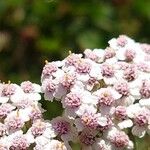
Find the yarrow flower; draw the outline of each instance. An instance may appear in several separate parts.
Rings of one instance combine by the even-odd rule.
[[[6,83],[0,83],[0,150],[25,150],[29,149],[38,150],[72,150],[71,146],[74,142],[80,144],[82,150],[115,150],[134,149],[134,143],[130,140],[135,136],[142,138],[146,135],[150,136],[150,45],[148,44],[136,42],[132,39],[125,35],[121,35],[117,38],[111,39],[108,43],[109,45],[104,49],[86,49],[83,54],[77,54],[70,52],[68,56],[63,60],[50,62],[46,61],[41,74],[41,85],[28,81],[24,81],[19,85],[10,82]],[[46,100],[52,102],[56,100],[62,105],[63,114],[49,120],[45,120],[43,114],[45,111],[40,103],[42,97]]]

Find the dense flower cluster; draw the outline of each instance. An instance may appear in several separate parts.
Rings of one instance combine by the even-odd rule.
[[[71,150],[71,144],[72,142],[80,144],[83,150],[115,150],[134,149],[134,144],[130,138],[130,134],[142,138],[146,134],[150,134],[150,45],[139,43],[124,35],[122,35],[117,38],[114,38],[109,41],[109,46],[105,50],[101,49],[93,49],[95,50],[86,49],[83,54],[75,54],[70,52],[68,57],[61,61],[51,62],[46,62],[42,72],[41,78],[42,86],[27,81],[23,82],[20,86],[12,83],[4,84],[0,83],[0,122],[0,150],[27,150],[30,148],[36,150]],[[49,121],[43,119],[42,114],[44,111],[39,104],[41,97],[39,93],[44,93],[44,99],[51,101],[56,100],[60,102],[64,110],[63,114]]]

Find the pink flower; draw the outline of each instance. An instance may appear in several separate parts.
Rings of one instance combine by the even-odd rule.
[[[21,83],[21,87],[25,94],[24,95],[25,99],[37,100],[37,101],[41,99],[41,97],[39,93],[41,92],[41,88],[40,85],[33,83],[29,81],[25,81]]]
[[[64,117],[57,117],[51,120],[52,128],[53,129],[54,129],[56,136],[60,137],[63,141],[70,141],[74,139],[76,135],[76,129],[74,128],[72,123],[70,122],[69,121],[69,120]]]

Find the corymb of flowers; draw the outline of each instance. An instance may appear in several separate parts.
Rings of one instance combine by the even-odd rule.
[[[19,85],[12,83],[0,83],[0,150],[71,150],[73,143],[80,145],[82,150],[119,150],[134,149],[134,137],[143,138],[146,134],[150,136],[150,45],[148,44],[135,42],[134,40],[124,35],[121,35],[117,38],[113,38],[108,42],[109,46],[105,49],[86,49],[83,54],[70,53],[64,60],[60,61],[46,62],[41,75],[41,85],[36,84],[29,81],[24,81]],[[41,97],[51,102],[58,101],[62,104],[63,114],[51,120],[44,120],[42,115],[45,111],[40,104]]]

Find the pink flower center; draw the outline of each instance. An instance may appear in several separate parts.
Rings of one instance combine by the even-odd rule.
[[[117,108],[116,106],[115,112],[115,116],[117,119],[121,119],[122,120],[126,119],[127,116],[126,107],[122,106],[118,106]]]
[[[124,133],[123,132],[119,132],[115,134],[112,140],[112,143],[118,148],[124,148],[128,145],[129,141],[129,140],[128,136]]]
[[[107,120],[107,124],[104,126],[98,125],[98,128],[97,129],[102,132],[108,130],[112,125],[113,124],[111,118],[108,117]]]
[[[139,126],[143,126],[147,125],[148,121],[147,115],[145,114],[146,115],[142,114],[140,114],[134,118],[134,120],[135,124]]]
[[[133,65],[129,65],[128,68],[127,67],[124,71],[124,78],[129,81],[130,81],[134,80],[137,76],[137,70],[135,66]]]
[[[140,93],[143,98],[150,98],[150,81],[146,80],[143,80],[142,85],[142,87],[140,89]]]
[[[46,87],[46,91],[51,92],[53,92],[55,89],[56,85],[50,80],[48,80]]]
[[[15,94],[16,87],[12,84],[7,84],[5,85],[4,86],[2,92],[2,96],[10,96],[14,94]]]
[[[89,63],[81,60],[81,61],[78,62],[76,66],[76,69],[78,73],[89,73],[91,69],[91,67]]]
[[[42,112],[41,111],[37,109],[33,109],[29,115],[32,121],[33,119],[34,121],[38,119],[41,119],[42,117]]]
[[[104,55],[105,59],[108,59],[114,57],[116,54],[114,50],[112,48],[108,47],[105,49],[105,54]]]
[[[91,50],[83,52],[85,53],[85,57],[90,59],[94,61],[97,61],[98,60],[98,56],[92,51]]]
[[[113,77],[115,72],[114,71],[113,67],[111,65],[107,64],[103,64],[101,67],[101,72],[103,76],[108,77]]]
[[[127,83],[125,82],[120,82],[118,83],[114,86],[115,90],[119,92],[119,94],[121,94],[123,96],[127,96],[129,93],[129,88]]]
[[[125,51],[125,56],[127,61],[132,61],[135,57],[136,54],[134,50],[128,49]]]
[[[74,54],[73,53],[71,54],[66,58],[67,62],[65,62],[69,65],[73,65],[73,66],[77,64],[77,63],[81,58],[78,56],[80,55]]]
[[[16,117],[11,117],[13,118],[9,118],[9,121],[8,119],[6,123],[5,123],[8,129],[9,130],[13,131],[14,130],[21,129],[23,127],[24,123],[21,119],[22,118]]]
[[[11,106],[8,104],[4,104],[0,106],[0,118],[5,118],[12,110]]]
[[[21,136],[18,136],[14,138],[13,141],[12,145],[10,146],[10,150],[27,150],[29,146],[29,142],[28,144],[27,139]]]
[[[147,64],[143,62],[142,62],[138,64],[137,65],[138,69],[141,71],[146,72],[150,72],[150,65]]]
[[[21,87],[25,93],[32,93],[34,90],[33,84],[29,81],[26,81],[21,83]]]
[[[66,88],[70,88],[70,86],[72,86],[75,82],[75,76],[74,75],[66,74],[65,74],[61,80],[62,81],[60,81],[62,85]]]
[[[83,131],[79,136],[80,141],[84,144],[89,146],[90,145],[94,144],[95,142],[95,136],[89,131],[90,132],[86,131],[88,132],[84,131],[86,132]]]
[[[44,132],[46,128],[44,123],[40,122],[33,124],[32,128],[31,126],[31,131],[32,133],[35,137],[38,136],[42,135]]]
[[[114,101],[114,99],[112,95],[109,91],[106,91],[102,93],[101,94],[99,97],[99,104],[101,105],[110,106]]]
[[[57,67],[54,63],[49,63],[45,65],[42,72],[42,75],[46,76],[50,75],[55,72],[56,72],[58,68]]]
[[[70,124],[68,122],[64,121],[60,121],[53,124],[54,131],[55,130],[58,134],[62,135],[63,134],[67,134],[69,132],[70,128]]]
[[[144,52],[148,54],[150,54],[150,45],[148,44],[141,44],[141,47]]]
[[[65,105],[70,108],[76,108],[80,106],[81,105],[81,101],[80,97],[76,94],[72,93],[71,93],[67,94],[67,95],[65,99]]]
[[[123,47],[127,44],[127,40],[125,36],[123,35],[121,35],[121,37],[120,35],[118,39],[117,37],[117,45],[121,47]]]
[[[97,118],[96,114],[91,113],[87,113],[87,112],[83,114],[81,118],[81,120],[84,126],[88,127],[92,129],[96,129],[96,128],[98,125]]]

